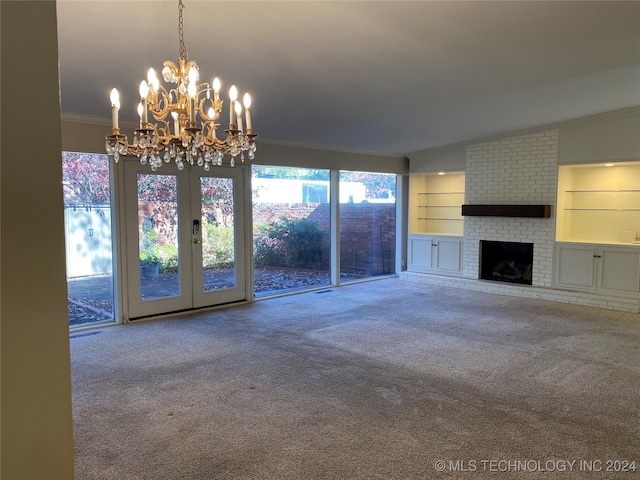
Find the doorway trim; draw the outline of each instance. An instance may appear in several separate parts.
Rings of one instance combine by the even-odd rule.
[[[127,172],[136,171],[135,176],[139,173],[176,175],[179,187],[187,189],[185,194],[191,203],[191,179],[207,173],[199,171],[198,167],[186,165],[184,171],[179,171],[172,165],[163,165],[163,171],[152,172],[149,167],[140,165],[136,157],[123,158],[113,169],[113,195],[116,232],[113,250],[117,250],[116,261],[118,277],[116,293],[118,309],[116,316],[117,324],[169,316],[201,310],[216,309],[228,304],[239,304],[253,301],[252,259],[251,222],[251,191],[249,187],[251,171],[249,165],[237,165],[233,167],[220,167],[239,172],[235,186],[240,191],[234,196],[234,200],[240,199],[242,205],[236,206],[235,221],[242,233],[236,235],[236,255],[244,255],[243,265],[237,275],[238,281],[244,284],[244,298],[237,299],[195,308],[192,303],[184,308],[168,310],[164,312],[138,316],[131,315],[130,301],[131,289],[131,281],[128,268],[131,260],[127,248],[128,233],[127,228],[127,213],[137,216],[137,202],[127,202],[127,186],[126,175],[135,175]],[[183,222],[185,231],[191,228],[191,220]],[[186,256],[191,259],[191,250],[184,255],[180,254],[181,259]],[[135,233],[136,240],[128,239],[132,246],[139,236]],[[214,167],[210,172],[214,176],[218,167]],[[192,282],[190,272],[188,282]],[[193,237],[188,235],[189,241]],[[189,301],[193,301],[192,295]]]

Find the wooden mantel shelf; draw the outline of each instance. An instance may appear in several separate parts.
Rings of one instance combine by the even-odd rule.
[[[483,216],[506,217],[550,218],[551,215],[551,205],[462,205],[462,216]]]

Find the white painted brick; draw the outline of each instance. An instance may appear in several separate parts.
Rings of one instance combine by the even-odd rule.
[[[510,203],[517,204],[538,203],[555,205],[555,193],[557,181],[557,131],[548,131],[469,146],[466,173],[467,189],[465,201],[469,203]],[[465,218],[463,265],[463,277],[478,278],[478,250],[479,240],[498,240],[534,243],[534,271],[533,280],[537,285],[549,287],[552,283],[552,255],[555,231],[554,219],[509,219],[485,217]],[[507,286],[497,286],[498,290],[507,288]]]

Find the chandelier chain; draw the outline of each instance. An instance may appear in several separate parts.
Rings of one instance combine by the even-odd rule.
[[[178,24],[179,36],[179,58],[186,60],[188,56],[187,53],[184,41],[183,22],[183,13],[184,5],[182,0],[179,0],[178,6],[179,8],[179,20]]]

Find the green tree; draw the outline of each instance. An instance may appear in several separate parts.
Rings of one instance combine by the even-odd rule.
[[[341,181],[356,182],[364,183],[366,190],[366,198],[396,198],[396,176],[392,174],[388,174],[365,172],[341,171],[340,176]]]

